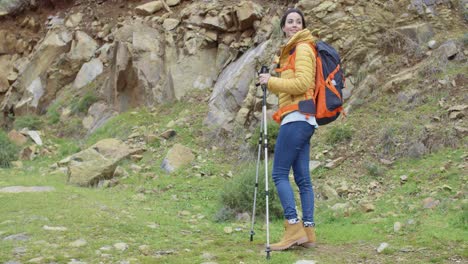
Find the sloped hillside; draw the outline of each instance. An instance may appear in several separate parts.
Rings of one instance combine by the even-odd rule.
[[[345,92],[346,117],[318,129],[311,142],[311,166],[315,195],[318,248],[307,250],[300,247],[272,255],[271,263],[467,263],[467,225],[468,107],[467,86],[468,4],[467,0],[411,1],[350,0],[252,1],[140,1],[106,0],[44,1],[0,0],[0,125],[0,202],[0,233],[0,263],[187,263],[187,258],[196,263],[264,263],[265,228],[262,208],[257,208],[256,236],[253,243],[249,242],[252,196],[254,183],[258,130],[261,118],[261,89],[255,86],[257,72],[263,64],[272,68],[271,61],[282,41],[278,20],[289,5],[304,9],[309,30],[332,45],[341,53],[347,81]],[[282,225],[274,210],[277,200],[272,199],[271,240],[280,239]],[[277,98],[269,93],[267,99],[269,118],[276,109]],[[268,119],[271,150],[278,127]],[[231,194],[231,205],[221,198]]]

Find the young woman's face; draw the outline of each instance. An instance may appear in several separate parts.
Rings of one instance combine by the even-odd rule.
[[[284,25],[282,29],[285,34],[287,38],[289,38],[295,34],[297,32],[303,29],[302,18],[298,13],[292,12],[294,13],[290,13],[286,18],[286,20]]]

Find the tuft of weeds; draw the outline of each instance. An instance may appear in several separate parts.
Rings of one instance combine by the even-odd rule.
[[[18,148],[14,143],[10,141],[7,135],[4,131],[0,130],[0,166],[1,168],[5,168],[10,167],[11,163],[11,161],[13,161],[17,160],[18,153],[19,149]]]
[[[53,125],[59,123],[60,121],[59,104],[55,103],[48,107],[46,114],[47,122],[48,124]]]
[[[382,148],[383,152],[383,154],[387,155],[391,155],[394,151],[398,141],[397,138],[397,130],[394,126],[390,126],[383,129],[379,144]]]
[[[31,130],[40,130],[42,127],[43,123],[39,116],[33,115],[23,115],[25,116],[20,116],[15,119],[14,124],[15,129],[20,130],[24,128],[27,128]]]
[[[98,97],[91,91],[87,91],[82,98],[71,105],[71,111],[73,114],[86,113],[87,113],[87,111],[92,104],[98,101]]]
[[[214,217],[214,221],[219,222],[225,222],[227,221],[235,218],[236,212],[232,209],[228,207],[223,207],[219,210],[218,210]]]
[[[59,129],[58,134],[61,138],[62,137],[81,138],[85,133],[86,132],[82,124],[82,120],[80,118],[76,117],[70,117],[68,121],[63,123],[63,124]]]
[[[344,125],[345,126],[335,126],[331,128],[328,132],[326,136],[326,140],[329,144],[336,145],[336,144],[350,141],[352,138],[353,133],[352,129],[348,126]]]
[[[248,164],[235,175],[233,179],[225,184],[220,196],[221,204],[221,208],[217,214],[217,215],[227,217],[226,211],[227,212],[233,211],[238,213],[247,212],[251,213],[253,207],[256,173],[256,168],[255,164]],[[255,216],[264,217],[265,215],[266,202],[264,198],[266,196],[265,187],[265,177],[263,166],[260,166],[258,177],[258,184]],[[269,183],[269,213],[272,218],[282,218],[282,208],[278,197],[276,191],[274,191],[274,185],[271,177],[268,177]]]
[[[380,177],[384,175],[385,173],[385,169],[381,166],[375,163],[371,162],[365,164],[365,167],[369,175],[373,176],[374,177]]]
[[[268,144],[268,148],[272,153],[274,150],[274,148],[276,144],[276,140],[279,132],[280,126],[275,122],[270,122],[268,123],[267,124],[267,132]],[[249,142],[252,149],[256,149],[258,146],[260,135],[260,127],[261,126],[257,127],[252,137]]]

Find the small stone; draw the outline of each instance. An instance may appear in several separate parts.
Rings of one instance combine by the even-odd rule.
[[[26,186],[28,187],[22,186],[12,186],[8,187],[0,188],[0,193],[14,193],[33,192],[48,192],[53,191],[56,189],[54,187],[44,186]]]
[[[433,208],[437,207],[440,202],[439,200],[435,200],[431,197],[429,197],[423,200],[423,208],[428,209],[433,209]]]
[[[117,243],[113,245],[115,249],[116,249],[120,251],[124,251],[128,249],[129,248],[128,244],[122,242],[118,242],[120,243]]]
[[[365,213],[370,212],[376,211],[375,210],[375,206],[373,204],[369,203],[365,203],[361,204],[361,207],[362,211],[367,212]]]
[[[87,262],[83,262],[75,259],[70,259],[72,260],[67,263],[70,264],[87,264]]]
[[[330,208],[334,211],[341,211],[346,209],[349,208],[349,204],[347,203],[337,203]]]
[[[394,225],[393,230],[394,228],[394,232],[399,232],[401,229],[402,228],[402,224],[399,222],[395,222]]]
[[[178,214],[180,216],[188,216],[192,214],[188,211],[184,210],[183,211],[179,211]]]
[[[414,252],[415,250],[411,247],[403,247],[405,248],[401,248],[400,251],[401,252],[405,253]]]
[[[316,264],[316,261],[312,260],[300,260],[294,263],[295,264]]]
[[[13,252],[14,255],[22,255],[26,253],[27,251],[28,250],[24,247],[18,247],[14,249]]]
[[[380,159],[380,162],[385,165],[392,165],[394,162],[390,160],[384,159]]]
[[[389,247],[389,244],[384,242],[385,243],[381,243],[377,249],[376,249],[378,253],[382,253],[385,249]]]
[[[43,225],[43,229],[45,230],[52,231],[66,231],[69,230],[65,227],[57,226],[59,227],[54,227],[45,225],[44,227]]]
[[[22,234],[17,234],[8,236],[3,239],[3,240],[8,241],[8,240],[19,241],[25,241],[29,240],[29,236],[24,233],[20,233]]]
[[[149,223],[147,226],[152,229],[155,229],[159,227],[160,225],[156,223]]]
[[[87,245],[87,241],[83,239],[79,239],[75,241],[70,243],[70,246],[73,247],[82,247],[86,245]]]
[[[206,252],[205,251],[202,255],[202,258],[206,260],[213,260],[215,257],[213,254]]]
[[[141,155],[131,155],[130,157],[132,161],[137,162],[143,159],[143,156]]]
[[[167,130],[160,135],[161,137],[165,139],[169,139],[177,135],[176,131],[172,129],[168,129],[170,130]]]
[[[250,214],[246,212],[242,213],[240,213],[236,215],[236,220],[240,222],[244,222],[246,223],[250,222],[251,218],[250,219]]]
[[[135,164],[132,164],[130,167],[133,172],[139,172],[143,169],[142,167]]]
[[[104,246],[102,247],[98,250],[105,251],[111,251],[112,250],[112,246]]]
[[[404,175],[400,176],[400,183],[403,184],[407,182],[408,178],[408,176],[407,175]]]
[[[138,247],[140,253],[146,256],[147,256],[152,254],[150,246],[146,245],[142,245]]]
[[[328,169],[333,169],[335,168],[344,161],[344,158],[342,157],[340,157],[326,164],[325,167]]]
[[[309,171],[312,172],[321,166],[323,164],[320,161],[312,160],[310,161],[309,162]]]
[[[27,262],[30,263],[42,263],[44,259],[44,257],[37,257],[32,259],[31,259]]]
[[[432,40],[427,43],[429,44],[427,44],[429,49],[434,49],[437,43],[435,40]]]
[[[175,126],[175,122],[176,121],[172,120],[166,125],[167,128],[171,128]]]
[[[224,232],[228,234],[231,234],[233,232],[233,228],[231,227],[224,227]]]
[[[451,191],[454,189],[450,186],[448,185],[443,185],[441,188],[442,190]]]
[[[132,198],[134,201],[138,201],[142,202],[147,200],[147,196],[146,198],[145,194],[141,193],[139,193],[134,195],[133,194]]]
[[[338,194],[337,191],[327,184],[326,184],[322,187],[323,189],[322,195],[323,195],[325,199],[333,199],[338,198]]]

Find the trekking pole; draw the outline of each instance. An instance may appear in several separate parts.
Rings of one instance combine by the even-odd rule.
[[[266,230],[267,228],[266,235],[266,258],[270,260],[270,256],[271,248],[270,250],[269,231],[269,197],[268,174],[268,148],[267,127],[267,123],[266,94],[267,84],[263,84],[261,85],[263,92],[262,108],[263,120],[263,129],[264,151],[264,161],[265,177],[266,209]],[[260,73],[269,73],[268,67],[262,65]]]
[[[259,169],[261,153],[261,146],[263,139],[263,117],[261,120],[259,137],[258,144],[257,158],[256,169],[255,185],[254,194],[253,206],[252,213],[252,219],[250,235],[250,240],[252,243],[253,239],[254,234],[255,236],[254,227],[255,219],[256,207],[257,195],[258,189]]]

